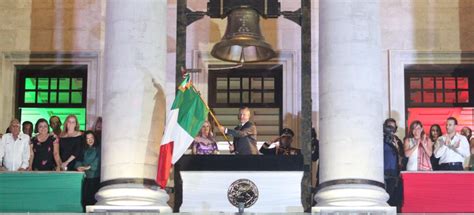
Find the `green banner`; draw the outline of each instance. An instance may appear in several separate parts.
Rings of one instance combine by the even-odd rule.
[[[84,174],[79,172],[0,172],[0,212],[82,212],[81,197]]]

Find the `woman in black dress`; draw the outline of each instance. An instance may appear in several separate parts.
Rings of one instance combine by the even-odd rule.
[[[66,171],[76,171],[75,164],[76,160],[81,159],[79,156],[82,154],[83,133],[79,130],[79,126],[76,115],[69,115],[66,119],[64,125],[63,131],[61,134],[59,142],[60,155],[62,164],[61,163],[61,168]]]
[[[30,165],[29,169],[36,171],[51,171],[55,169],[58,171],[61,163],[59,156],[59,142],[57,137],[53,134],[49,134],[49,127],[48,123],[46,119],[41,118],[36,122],[34,132],[38,134],[31,139],[30,146]]]

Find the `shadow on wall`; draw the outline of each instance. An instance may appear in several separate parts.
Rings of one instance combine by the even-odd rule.
[[[439,36],[438,31],[436,31],[437,26],[437,20],[442,19],[441,17],[436,17],[436,9],[435,5],[431,4],[426,1],[425,0],[426,4],[422,4],[412,1],[410,6],[411,8],[412,24],[413,42],[412,48],[418,50],[434,50],[438,44]]]
[[[70,29],[72,29],[75,25],[75,6],[74,2],[68,3],[61,1],[32,1],[31,22],[31,29],[30,48],[32,51],[71,50],[74,45],[75,36]]]
[[[145,156],[145,158],[158,158],[160,145],[164,130],[166,118],[166,103],[166,97],[162,86],[153,79],[153,85],[156,90],[156,93],[154,97],[154,103],[153,110],[151,118],[150,131],[148,136],[147,153],[154,153],[151,155]],[[145,163],[150,163],[157,162],[157,160],[153,161],[145,161]]]
[[[32,1],[31,20],[30,51],[59,51],[99,49],[101,41],[101,32],[104,19],[101,13],[102,5],[102,1],[85,1],[79,0],[73,1],[52,0],[48,1]]]
[[[280,47],[278,42],[280,38],[279,39],[278,28],[278,19],[273,18],[271,19],[263,19],[261,16],[260,20],[260,24],[262,35],[263,35],[266,42],[272,46],[275,51],[279,51],[278,50]]]
[[[413,18],[413,31],[413,49],[424,51],[455,50],[459,49],[458,36],[459,30],[457,26],[459,22],[457,15],[457,5],[456,1],[412,1],[410,6],[412,9],[411,14]]]
[[[461,51],[474,51],[474,13],[471,11],[474,11],[474,1],[472,0],[459,0],[459,33],[460,47]]]
[[[227,19],[222,20],[220,19],[210,19],[209,17],[205,17],[201,22],[205,23],[207,19],[208,23],[208,27],[209,31],[208,32],[202,31],[195,32],[197,37],[196,39],[197,44],[203,44],[207,43],[210,44],[214,44],[219,42],[223,36],[223,33],[220,31],[219,24],[223,24],[226,25],[227,21]],[[209,35],[200,35],[198,34],[202,34],[205,33]],[[204,41],[205,39],[206,37],[209,41]],[[209,50],[213,49],[211,48],[213,47],[208,47]]]
[[[317,134],[319,134],[319,112],[317,111],[312,111],[312,127],[315,128]]]
[[[403,139],[405,137],[406,131],[406,127],[408,127],[408,125],[406,125],[406,122],[404,123],[405,125],[406,126],[401,126],[404,125],[400,122],[404,122],[405,120],[400,118],[400,113],[398,111],[394,111],[392,110],[390,114],[390,118],[392,118],[396,120],[398,128],[396,134],[400,139]]]
[[[167,38],[167,53],[176,53],[176,40],[175,38],[168,35]]]
[[[417,50],[426,51],[435,51],[439,50],[448,51],[456,51],[459,49],[463,51],[474,51],[474,13],[471,12],[474,10],[474,1],[470,0],[444,1],[432,1],[428,2],[419,0],[421,1],[411,1],[410,7],[412,8],[411,13],[413,17],[413,35],[414,41],[413,48]]]

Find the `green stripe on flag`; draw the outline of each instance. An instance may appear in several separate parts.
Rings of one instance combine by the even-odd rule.
[[[189,88],[184,91],[185,92],[178,90],[175,100],[171,109],[179,109],[178,119],[177,120],[179,125],[186,131],[187,131],[190,136],[194,138],[198,133],[207,117],[208,113],[206,106],[199,96],[192,88]]]

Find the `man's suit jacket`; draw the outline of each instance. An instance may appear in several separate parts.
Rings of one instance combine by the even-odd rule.
[[[257,133],[256,126],[251,122],[249,121],[242,126],[237,126],[234,130],[230,129],[227,130],[227,134],[231,135],[234,137],[234,141],[233,141],[235,153],[239,155],[256,155],[258,154],[256,137],[257,139]]]

